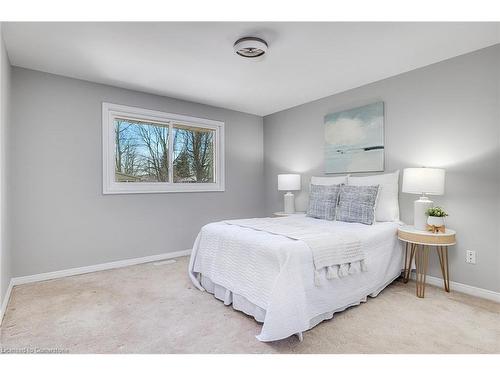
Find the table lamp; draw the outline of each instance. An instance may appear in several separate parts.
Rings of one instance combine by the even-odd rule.
[[[288,191],[284,196],[284,212],[287,214],[291,214],[295,213],[295,206],[294,195],[291,191],[297,190],[301,190],[301,179],[299,174],[278,174],[278,191]]]
[[[427,220],[426,210],[431,207],[432,207],[434,202],[429,199],[426,195],[444,195],[445,179],[445,170],[437,168],[423,168],[405,168],[403,174],[402,192],[422,195],[419,199],[414,202],[414,228],[420,230],[426,230]]]

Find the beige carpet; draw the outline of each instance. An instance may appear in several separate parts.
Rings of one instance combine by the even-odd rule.
[[[223,305],[210,294],[201,292],[192,286],[187,276],[188,258],[183,257],[173,264],[147,264],[19,286],[14,289],[1,330],[0,343],[3,350],[28,348],[32,350],[58,349],[72,353],[500,353],[500,304],[454,292],[447,294],[441,289],[428,286],[425,299],[415,298],[415,283],[404,284],[397,281],[384,290],[377,298],[369,298],[367,302],[338,314],[304,334],[304,342],[300,343],[295,337],[272,343],[262,343],[254,339],[261,327],[254,319]]]

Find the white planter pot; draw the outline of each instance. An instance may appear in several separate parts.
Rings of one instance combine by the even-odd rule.
[[[438,227],[446,225],[445,224],[444,217],[439,217],[429,216],[427,220],[427,224],[429,225]]]

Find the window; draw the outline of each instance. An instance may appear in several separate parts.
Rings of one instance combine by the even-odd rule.
[[[103,103],[103,194],[209,191],[224,191],[224,146],[223,139],[224,123],[222,122],[107,103]]]

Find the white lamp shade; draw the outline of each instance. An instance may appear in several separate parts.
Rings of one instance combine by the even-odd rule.
[[[278,177],[278,190],[283,191],[301,190],[301,179],[299,174],[279,174]]]
[[[403,178],[402,191],[406,193],[435,195],[443,195],[445,186],[445,170],[437,168],[404,168]]]

